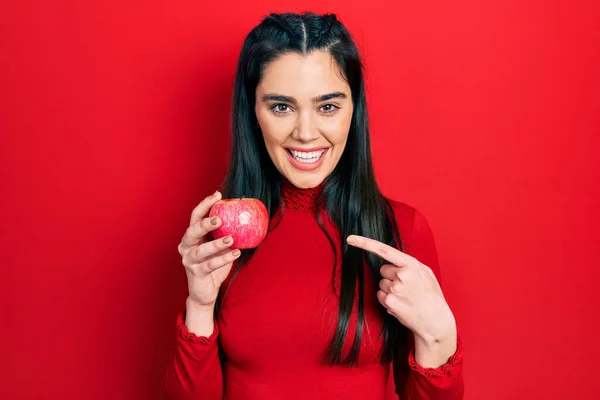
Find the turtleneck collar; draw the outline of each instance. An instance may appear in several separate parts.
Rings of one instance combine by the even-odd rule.
[[[287,209],[299,211],[303,211],[316,208],[325,183],[321,183],[318,187],[305,189],[295,187],[291,182],[284,178],[281,179],[282,184],[281,188],[282,200],[284,208]]]

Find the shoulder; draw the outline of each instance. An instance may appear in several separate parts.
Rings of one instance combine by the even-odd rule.
[[[439,266],[436,246],[432,229],[426,217],[416,208],[408,204],[390,199],[386,197],[392,209],[400,238],[402,246],[402,251],[414,257],[424,264],[430,267],[435,272],[439,280]]]

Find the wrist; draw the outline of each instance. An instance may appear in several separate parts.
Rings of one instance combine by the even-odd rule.
[[[456,341],[457,333],[456,321],[451,311],[448,311],[447,315],[444,317],[437,320],[443,323],[433,329],[425,332],[413,332],[415,339],[415,343],[419,342],[423,346],[430,347],[434,347],[442,343]]]
[[[457,329],[453,317],[449,324],[435,333],[414,333],[415,343],[415,361],[422,366],[426,368],[438,368],[445,364],[457,350]]]
[[[448,334],[441,337],[427,337],[425,338],[415,335],[415,347],[418,347],[428,351],[435,351],[438,349],[456,344],[457,340],[457,334],[456,333],[452,334]]]
[[[451,357],[456,353],[457,347],[457,340],[447,339],[440,342],[423,342],[416,339],[415,341],[414,356],[416,362],[424,368],[438,368],[446,364]]]
[[[215,303],[207,305],[205,304],[200,304],[194,301],[189,297],[186,300],[186,308],[188,312],[200,313],[213,314],[215,309]]]
[[[415,344],[423,347],[430,348],[436,348],[445,343],[449,343],[456,342],[457,338],[457,331],[455,326],[435,335],[429,334],[415,334]]]
[[[214,332],[214,306],[199,305],[188,299],[186,303],[185,324],[188,331],[199,336],[209,337]]]

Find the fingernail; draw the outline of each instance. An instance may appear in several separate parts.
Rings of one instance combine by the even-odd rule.
[[[228,236],[226,237],[221,241],[225,244],[228,244],[232,242],[232,237],[230,236]]]
[[[351,235],[352,236],[348,236],[347,241],[347,243],[352,245],[356,243],[356,239],[355,237]]]
[[[219,192],[218,190],[214,192],[212,196],[213,198],[218,196]]]
[[[218,217],[214,217],[210,220],[210,224],[214,226],[216,226],[218,223],[219,219]]]
[[[232,252],[232,256],[236,258],[241,254],[241,251],[239,250],[234,250],[236,251]]]

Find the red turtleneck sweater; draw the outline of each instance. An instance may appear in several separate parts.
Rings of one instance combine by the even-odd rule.
[[[222,305],[222,319],[215,321],[215,330],[210,337],[199,337],[187,331],[185,324],[185,310],[177,318],[177,336],[173,357],[166,370],[166,388],[172,400],[283,400],[304,399],[385,400],[392,399],[415,400],[462,400],[464,390],[462,374],[462,346],[459,339],[457,352],[440,368],[424,368],[415,361],[412,340],[406,343],[406,350],[389,365],[381,364],[377,358],[383,342],[379,336],[383,324],[377,297],[378,283],[367,278],[365,294],[365,326],[357,367],[330,367],[324,361],[324,355],[334,335],[338,316],[338,301],[331,284],[334,265],[333,249],[317,223],[315,208],[320,189],[298,189],[287,183],[282,190],[284,212],[274,218],[272,229],[253,257],[233,280],[224,283],[229,289]],[[421,214],[406,204],[391,201],[404,250],[432,269],[439,280],[440,276],[437,254],[431,230]],[[345,355],[350,350],[354,337],[357,316],[355,311],[346,338]],[[221,366],[218,355],[219,345],[224,351],[228,360]],[[340,268],[336,268],[335,289],[339,290]],[[335,228],[327,224],[328,231],[335,233]],[[341,245],[336,237],[336,246]]]

